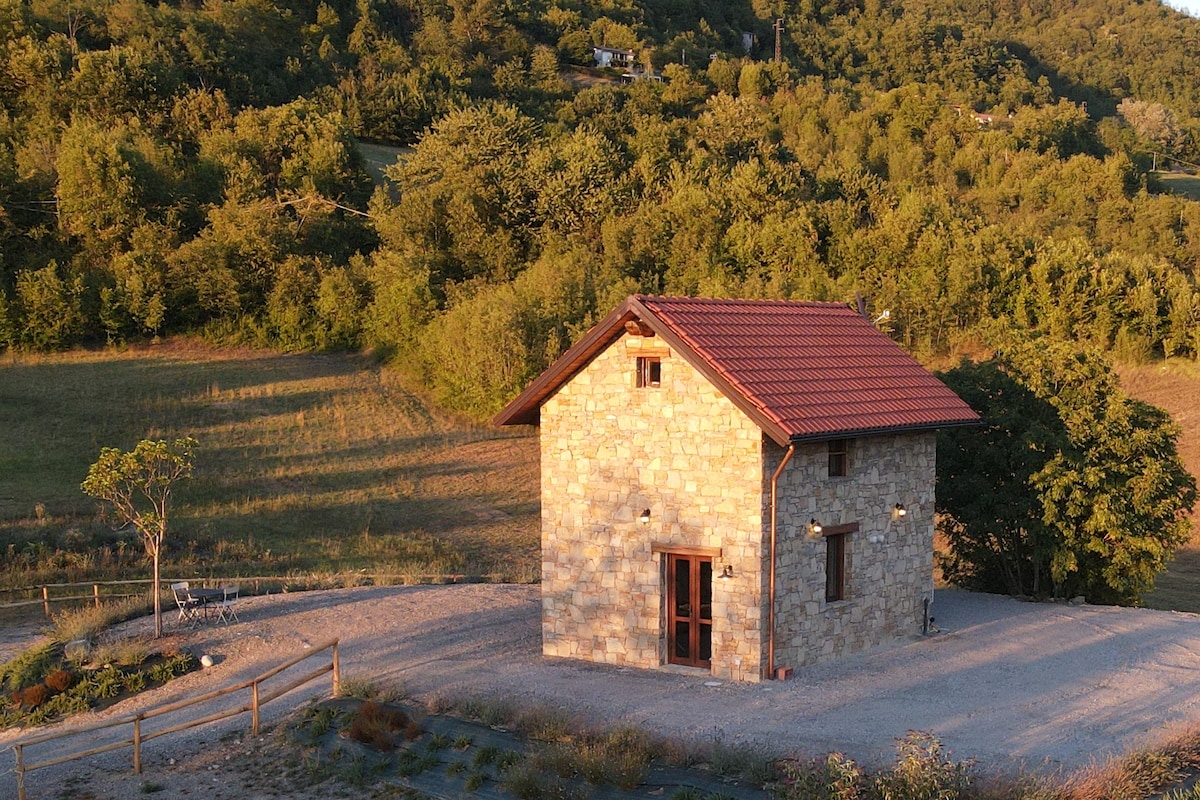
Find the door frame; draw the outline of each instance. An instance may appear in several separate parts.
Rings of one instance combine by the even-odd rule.
[[[684,552],[677,550],[669,550],[664,553],[665,582],[666,662],[670,664],[711,670],[712,618],[711,609],[712,601],[714,556],[710,553]],[[682,564],[688,571],[688,616],[677,614],[676,582],[677,572]],[[676,656],[676,624],[685,621],[688,626],[688,658]],[[702,628],[707,625],[709,633],[709,659],[700,658]],[[708,579],[707,583],[708,603],[704,605],[702,594],[705,590],[704,565],[708,566]],[[708,616],[702,615],[707,604]]]

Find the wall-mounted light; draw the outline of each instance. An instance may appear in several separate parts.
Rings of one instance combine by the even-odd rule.
[[[723,569],[721,573],[718,577],[721,580],[729,580],[733,578],[733,569],[731,564],[726,564]]]
[[[908,512],[904,505],[900,503],[896,503],[892,511],[892,515],[893,519],[900,519],[906,516]]]
[[[875,533],[868,535],[867,542],[873,544],[882,544],[885,540],[885,535],[882,533]]]
[[[649,523],[651,516],[651,512],[649,508],[645,508],[641,513],[638,518],[639,522],[643,524]]]
[[[822,525],[813,517],[810,521],[809,528],[812,534],[817,535],[821,534],[823,530]]]

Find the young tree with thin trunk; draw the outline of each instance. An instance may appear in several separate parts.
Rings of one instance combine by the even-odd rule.
[[[164,440],[141,440],[132,451],[124,452],[117,448],[102,448],[98,460],[91,467],[81,487],[86,494],[112,504],[120,525],[133,524],[141,533],[147,554],[153,563],[155,636],[162,635],[160,587],[160,557],[167,530],[167,509],[174,485],[191,476],[196,440],[188,436],[169,443]]]

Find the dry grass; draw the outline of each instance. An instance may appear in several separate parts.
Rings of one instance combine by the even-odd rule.
[[[1165,409],[1182,428],[1178,450],[1188,470],[1195,476],[1200,473],[1200,367],[1193,361],[1170,360],[1149,365],[1120,367],[1119,371],[1123,388],[1134,397]],[[1192,514],[1193,533],[1191,542],[1179,550],[1166,572],[1157,579],[1155,590],[1144,597],[1145,604],[1152,608],[1200,612],[1200,525],[1200,511]]]
[[[1200,730],[1194,728],[1178,731],[1158,746],[1134,752],[1084,770],[1072,776],[1065,787],[1063,794],[1067,800],[1142,800],[1165,791],[1200,769]]]
[[[1200,200],[1200,178],[1186,173],[1158,172],[1153,176],[1169,191],[1193,200]]]
[[[135,561],[141,545],[135,538],[104,544],[105,526],[96,519],[96,505],[77,488],[102,446],[132,447],[140,438],[198,438],[195,477],[177,493],[165,571],[189,576],[326,572],[503,574],[512,579],[529,579],[537,573],[537,443],[526,431],[492,430],[439,410],[393,371],[355,355],[294,355],[213,349],[187,340],[128,350],[8,357],[0,366],[0,549],[12,546],[14,553],[33,552],[61,577],[95,576],[123,549]],[[44,555],[51,550],[68,553],[55,560]]]

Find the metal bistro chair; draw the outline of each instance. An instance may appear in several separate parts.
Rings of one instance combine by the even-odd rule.
[[[177,624],[188,623],[189,627],[193,627],[200,622],[201,602],[189,595],[189,582],[184,581],[170,584],[178,609]]]
[[[233,586],[229,587],[222,587],[224,594],[221,600],[211,604],[219,622],[223,622],[228,625],[232,622],[240,622],[237,616],[235,607],[235,603],[239,596],[240,590],[240,586]]]

